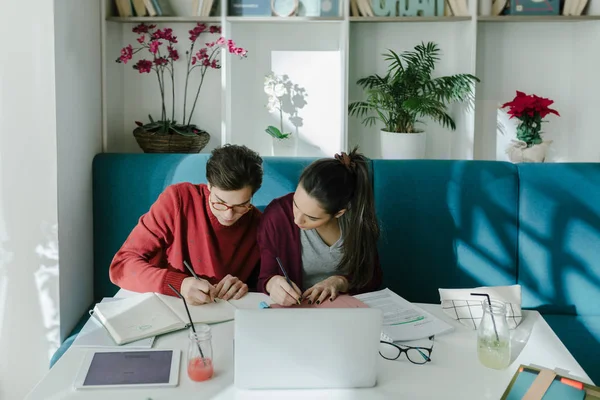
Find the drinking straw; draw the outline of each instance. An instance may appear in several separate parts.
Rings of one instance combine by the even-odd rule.
[[[194,333],[196,335],[196,331],[188,308],[187,303],[181,293],[170,284],[167,285],[182,299],[190,322],[190,325]],[[203,352],[199,343],[197,343],[198,349],[201,357],[205,366],[206,366],[206,362],[204,358]]]
[[[490,298],[488,294],[482,293],[470,293],[471,295],[478,296],[484,296],[487,298],[488,304],[490,308],[490,313],[494,328],[495,334],[497,341],[499,341],[499,336],[498,334],[494,316],[492,310],[492,306]]]

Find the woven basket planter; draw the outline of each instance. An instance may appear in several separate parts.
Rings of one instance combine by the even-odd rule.
[[[146,153],[199,153],[205,147],[211,137],[206,131],[200,130],[196,136],[185,136],[178,134],[173,134],[163,135],[149,132],[139,127],[132,132],[140,148]]]

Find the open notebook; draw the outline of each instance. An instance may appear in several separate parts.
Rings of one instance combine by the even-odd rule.
[[[158,335],[182,329],[189,327],[189,320],[182,300],[178,297],[164,295],[157,293],[149,292],[127,297],[119,301],[98,303],[91,312],[104,326],[118,345],[129,343],[140,339]],[[226,301],[217,299],[217,302],[196,306],[188,305],[193,323],[203,323],[209,324],[233,320],[236,307]]]

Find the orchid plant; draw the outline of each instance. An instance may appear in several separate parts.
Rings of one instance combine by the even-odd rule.
[[[269,75],[265,76],[264,85],[264,90],[268,97],[268,103],[266,107],[270,113],[277,111],[279,111],[280,121],[280,128],[271,125],[265,130],[268,134],[277,139],[288,139],[292,132],[285,134],[283,124],[283,97],[286,93],[286,90],[284,78],[279,76],[272,72]]]
[[[203,43],[198,39],[203,33],[220,34],[222,29],[218,26],[209,26],[199,22],[189,33],[190,46],[186,53],[187,67],[183,97],[183,113],[181,123],[177,123],[175,119],[175,74],[174,63],[180,59],[179,51],[174,46],[179,42],[171,28],[157,29],[155,24],[147,25],[142,23],[132,28],[133,32],[139,35],[137,39],[137,48],[130,45],[123,48],[117,62],[126,64],[138,53],[146,55],[149,59],[143,58],[138,61],[132,67],[141,74],[155,72],[161,96],[161,117],[157,122],[149,115],[150,123],[144,124],[136,120],[136,124],[146,131],[165,135],[174,133],[186,136],[194,136],[200,132],[196,126],[191,124],[192,119],[206,74],[209,69],[221,69],[220,59],[221,49],[226,49],[230,53],[244,58],[248,55],[246,50],[236,46],[234,42],[221,36],[216,41]],[[200,75],[200,82],[196,91],[191,109],[188,114],[188,85],[190,74],[196,69]],[[171,88],[172,106],[170,118],[168,118],[165,103],[167,93],[166,82],[170,78]]]

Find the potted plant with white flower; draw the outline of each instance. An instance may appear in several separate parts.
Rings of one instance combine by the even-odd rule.
[[[284,97],[287,92],[286,84],[287,76],[280,76],[272,72],[265,76],[264,85],[264,90],[268,97],[267,109],[269,113],[278,113],[279,117],[279,127],[270,124],[265,130],[272,138],[272,156],[293,156],[295,152],[295,141],[291,132],[286,132],[283,122],[283,115]]]

